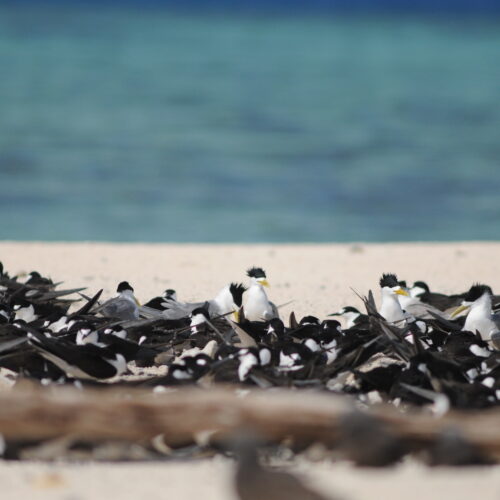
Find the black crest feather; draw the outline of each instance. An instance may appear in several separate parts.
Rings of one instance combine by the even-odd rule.
[[[124,282],[120,282],[117,288],[117,292],[121,292],[125,290],[129,290],[134,291],[134,290],[130,284],[126,281],[122,281]]]
[[[252,277],[257,279],[260,278],[266,278],[266,274],[262,268],[254,267],[253,267],[248,270],[247,271],[247,276]]]
[[[473,302],[482,296],[486,291],[492,296],[492,289],[487,285],[476,283],[471,286],[471,287],[465,295],[464,300],[468,302]]]
[[[399,286],[399,284],[397,278],[395,274],[383,274],[381,279],[380,280],[380,288],[387,287],[391,288]]]

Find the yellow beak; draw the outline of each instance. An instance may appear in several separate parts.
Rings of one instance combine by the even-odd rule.
[[[233,316],[234,318],[236,323],[239,323],[240,319],[240,315],[239,311],[235,311],[233,312]]]
[[[138,307],[139,306],[140,308],[141,305],[139,301],[138,302],[137,298],[134,297],[134,299]]]
[[[450,317],[453,319],[457,317],[460,313],[470,308],[470,306],[468,305],[460,305],[462,306],[458,306],[451,314]]]
[[[396,290],[395,289],[395,293],[399,295],[408,296],[409,296],[409,293],[405,290],[401,288]]]
[[[258,281],[262,286],[266,287],[270,287],[270,285],[266,279],[259,279]]]

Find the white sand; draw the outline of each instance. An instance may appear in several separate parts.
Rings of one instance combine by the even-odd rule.
[[[500,289],[500,243],[343,245],[150,245],[16,243],[0,242],[0,259],[11,274],[36,270],[64,283],[64,287],[87,286],[89,295],[103,286],[106,295],[113,293],[118,281],[129,280],[141,301],[161,293],[166,288],[175,288],[182,300],[203,300],[211,297],[229,281],[245,281],[244,271],[252,265],[263,266],[273,287],[269,290],[270,298],[278,304],[294,300],[284,311],[295,310],[298,316],[312,314],[322,317],[346,304],[361,306],[351,287],[363,295],[371,288],[376,291],[378,278],[382,272],[393,272],[410,283],[418,279],[426,280],[432,289],[449,293],[463,291],[474,281],[487,282],[497,293]],[[230,484],[231,464],[221,458],[212,461],[121,464],[51,465],[35,463],[0,463],[0,499],[5,500],[16,499],[93,500],[115,497],[121,500],[149,498],[226,500],[233,498]],[[296,467],[308,481],[327,493],[336,493],[347,499],[467,499],[476,496],[484,500],[500,498],[500,467],[458,469],[441,468],[429,469],[412,461],[395,468],[374,471],[354,468],[344,463],[302,463]]]
[[[286,314],[293,309],[299,317],[307,313],[323,316],[347,304],[362,305],[351,288],[364,295],[370,288],[377,291],[379,278],[382,272],[393,272],[410,283],[418,279],[427,281],[432,289],[447,293],[463,291],[474,281],[486,281],[496,291],[500,290],[500,243],[335,245],[199,245],[64,243],[0,243],[0,259],[10,273],[37,270],[65,283],[63,287],[87,286],[89,294],[103,287],[105,296],[114,293],[119,281],[128,280],[134,287],[139,300],[143,301],[159,294],[166,288],[176,288],[180,300],[204,300],[212,297],[229,281],[246,281],[245,270],[254,265],[264,267],[271,284],[269,295],[277,305],[293,300],[293,304],[286,307]]]

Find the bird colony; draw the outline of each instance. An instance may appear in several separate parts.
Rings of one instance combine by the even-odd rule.
[[[164,387],[191,384],[231,383],[266,388],[278,386],[302,388],[307,387],[353,395],[363,403],[384,401],[397,405],[430,405],[440,412],[445,407],[483,408],[497,405],[500,397],[500,354],[496,349],[500,344],[500,320],[493,312],[500,302],[488,285],[475,284],[463,293],[449,296],[431,291],[425,282],[416,282],[409,288],[393,274],[384,274],[380,280],[380,306],[377,311],[372,295],[364,299],[366,312],[348,305],[323,320],[311,315],[297,319],[293,313],[285,320],[266,292],[269,283],[265,271],[255,267],[248,270],[246,284],[232,283],[224,286],[214,298],[196,303],[181,302],[171,288],[140,306],[129,282],[121,282],[114,297],[102,301],[100,291],[90,298],[82,289],[59,290],[57,283],[33,271],[24,279],[8,274],[2,267],[0,273],[0,363],[16,381],[28,377],[44,384],[98,385],[127,382],[127,375],[142,372],[139,368],[162,367],[163,374],[132,378],[130,383],[161,391]]]
[[[135,297],[133,287],[126,281],[119,283],[115,297],[102,297],[102,290],[90,294],[83,288],[68,289],[35,271],[24,277],[11,275],[0,265],[0,364],[2,381],[13,386],[27,379],[44,386],[74,385],[81,390],[112,385],[148,388],[154,392],[165,392],[181,386],[192,385],[208,388],[218,384],[234,384],[238,389],[254,387],[269,389],[276,387],[349,395],[361,407],[383,402],[392,404],[402,410],[424,406],[439,416],[451,409],[479,409],[498,406],[500,397],[500,321],[494,310],[500,307],[500,300],[486,284],[474,284],[461,294],[447,295],[432,291],[426,283],[419,281],[410,286],[392,274],[382,274],[375,293],[360,298],[363,304],[359,309],[350,304],[322,319],[311,314],[297,319],[292,311],[285,319],[281,307],[274,304],[268,296],[269,279],[263,269],[252,266],[240,282],[227,284],[212,298],[195,303],[183,302],[172,288],[141,305]]]

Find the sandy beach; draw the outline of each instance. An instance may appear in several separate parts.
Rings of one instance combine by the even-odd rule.
[[[179,300],[185,301],[210,299],[229,281],[246,282],[246,269],[255,265],[265,268],[271,287],[268,294],[277,305],[293,302],[282,309],[285,316],[293,309],[299,318],[307,313],[322,317],[345,305],[362,305],[355,293],[366,294],[370,288],[376,292],[380,275],[384,272],[392,272],[411,283],[415,280],[425,280],[433,290],[446,293],[461,292],[475,281],[487,282],[496,291],[500,289],[500,243],[333,244],[315,245],[235,245],[60,243],[25,243],[1,242],[0,247],[0,259],[11,274],[36,270],[64,283],[63,288],[85,286],[89,294],[103,288],[105,297],[115,293],[116,285],[123,280],[128,280],[133,287],[139,300],[144,301],[159,294],[167,288],[177,289]]]
[[[176,288],[180,300],[204,300],[210,298],[229,281],[245,281],[245,270],[254,265],[265,268],[271,285],[269,296],[278,305],[293,301],[282,309],[285,318],[293,309],[298,317],[310,313],[321,318],[345,305],[362,305],[355,293],[365,294],[372,288],[378,300],[377,285],[381,272],[393,272],[410,283],[418,279],[426,281],[433,290],[449,293],[463,291],[475,281],[487,282],[497,294],[500,289],[500,243],[389,244],[260,245],[103,244],[99,243],[23,243],[1,242],[0,259],[10,274],[36,270],[64,283],[63,288],[86,286],[89,295],[104,287],[104,297],[114,293],[118,281],[127,280],[134,286],[138,299],[144,301],[169,288]],[[2,484],[2,499],[103,499],[113,495],[123,500],[151,497],[183,499],[199,498],[227,500],[234,498],[231,487],[232,462],[221,458],[191,462],[91,464],[0,463],[0,480]],[[345,463],[314,463],[302,461],[293,467],[309,482],[328,495],[349,499],[393,498],[420,499],[447,498],[466,499],[479,494],[483,500],[496,499],[500,497],[500,467],[457,469],[441,468],[431,469],[409,460],[394,468],[377,471],[355,468]]]

